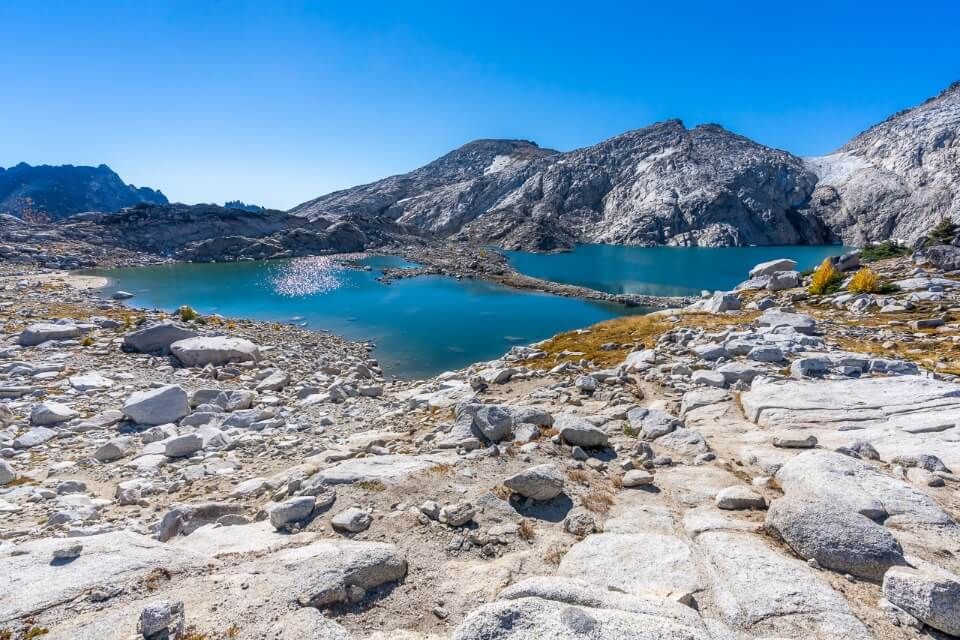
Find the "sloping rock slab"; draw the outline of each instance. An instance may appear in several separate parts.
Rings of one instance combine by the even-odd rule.
[[[18,553],[27,552],[22,555],[11,555],[9,551],[0,556],[0,624],[39,612],[70,601],[92,588],[101,585],[116,586],[128,581],[141,579],[154,568],[162,568],[173,573],[203,566],[209,559],[205,556],[171,546],[131,532],[121,531],[82,538],[83,550],[79,557],[67,563],[51,563],[53,551],[68,545],[70,541],[63,539],[45,538],[15,546]]]
[[[696,540],[706,559],[714,597],[725,623],[754,637],[830,640],[867,640],[873,637],[853,614],[843,598],[822,580],[803,562],[783,556],[758,537],[750,534],[713,531],[700,534]]]
[[[702,630],[689,628],[665,618],[610,609],[599,609],[575,606],[538,598],[519,598],[521,599],[497,601],[483,606],[469,614],[462,624],[452,635],[452,640],[581,640],[585,638],[628,640],[708,640],[709,634]]]
[[[386,483],[395,483],[412,474],[424,471],[438,464],[455,464],[458,457],[449,455],[424,455],[420,456],[402,455],[380,455],[346,460],[324,470],[318,474],[327,484],[350,484],[367,481],[378,481]]]
[[[694,609],[675,600],[652,596],[641,596],[626,594],[600,587],[584,580],[555,576],[531,577],[511,585],[498,594],[497,600],[512,600],[533,597],[571,605],[603,609],[613,609],[665,618],[692,628],[699,628],[704,624]]]
[[[348,601],[348,591],[350,587],[358,587],[365,590],[402,579],[406,574],[407,562],[394,545],[384,543],[341,541],[324,541],[274,554],[255,564],[261,571],[271,574],[270,579],[275,582],[276,592],[291,601],[304,606],[322,607]]]
[[[748,391],[741,394],[741,402],[748,419],[763,426],[774,426],[782,429],[856,424],[863,427],[880,426],[906,428],[924,421],[947,421],[954,424],[960,421],[960,385],[916,376],[891,377],[814,381],[785,381],[757,380]]]
[[[775,475],[784,492],[790,496],[810,496],[822,502],[828,502],[886,524],[957,527],[953,519],[936,504],[931,498],[904,482],[886,475],[859,460],[834,452],[810,450],[790,459]]]
[[[654,533],[604,533],[589,536],[572,547],[562,560],[558,571],[559,575],[577,578],[602,587],[611,587],[619,591],[636,595],[666,595],[670,593],[694,592],[702,588],[700,573],[693,559],[690,547],[677,536]]]

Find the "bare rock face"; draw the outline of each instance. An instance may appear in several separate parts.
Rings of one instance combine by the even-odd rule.
[[[718,245],[826,243],[833,237],[815,215],[800,211],[815,188],[817,178],[797,157],[758,144],[711,124],[689,129],[676,119],[620,135],[593,146],[566,153],[551,152],[526,141],[488,140],[473,142],[413,172],[324,196],[294,208],[291,213],[313,220],[358,212],[384,214],[402,224],[430,234],[449,235],[496,243],[509,248],[548,250],[584,241],[639,245]]]
[[[891,239],[911,242],[922,236],[943,217],[960,219],[960,83],[955,83],[938,95],[914,108],[900,112],[857,136],[833,154],[807,159],[807,165],[818,175],[818,183],[809,205],[848,245]]]

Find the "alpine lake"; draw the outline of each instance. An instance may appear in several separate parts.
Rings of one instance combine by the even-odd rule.
[[[110,279],[104,295],[120,290],[132,293],[131,306],[172,310],[187,304],[203,314],[292,323],[355,340],[370,341],[377,345],[374,352],[387,374],[405,378],[423,378],[502,355],[514,345],[524,345],[621,315],[648,313],[646,309],[514,289],[485,281],[438,276],[420,276],[383,283],[377,280],[384,268],[416,266],[392,255],[362,258],[357,269],[324,257],[262,262],[190,263],[84,271]],[[754,264],[777,258],[793,258],[801,270],[812,268],[826,257],[847,251],[842,245],[720,248],[631,247],[604,245],[584,245],[565,253],[541,254],[506,252],[512,265],[523,274],[563,283],[580,285],[615,294],[699,295],[702,290],[730,289],[743,280]]]

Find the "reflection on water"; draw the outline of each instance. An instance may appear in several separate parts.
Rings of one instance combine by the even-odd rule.
[[[285,263],[280,263],[272,266],[269,281],[275,292],[284,296],[296,297],[329,292],[341,286],[342,281],[338,276],[345,268],[330,257],[322,256],[297,258]]]

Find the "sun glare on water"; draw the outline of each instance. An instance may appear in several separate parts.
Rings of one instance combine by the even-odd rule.
[[[298,297],[328,292],[339,288],[342,284],[339,275],[345,268],[331,258],[320,256],[310,257],[298,258],[275,270],[270,276],[270,283],[275,292],[281,295],[293,297]]]

